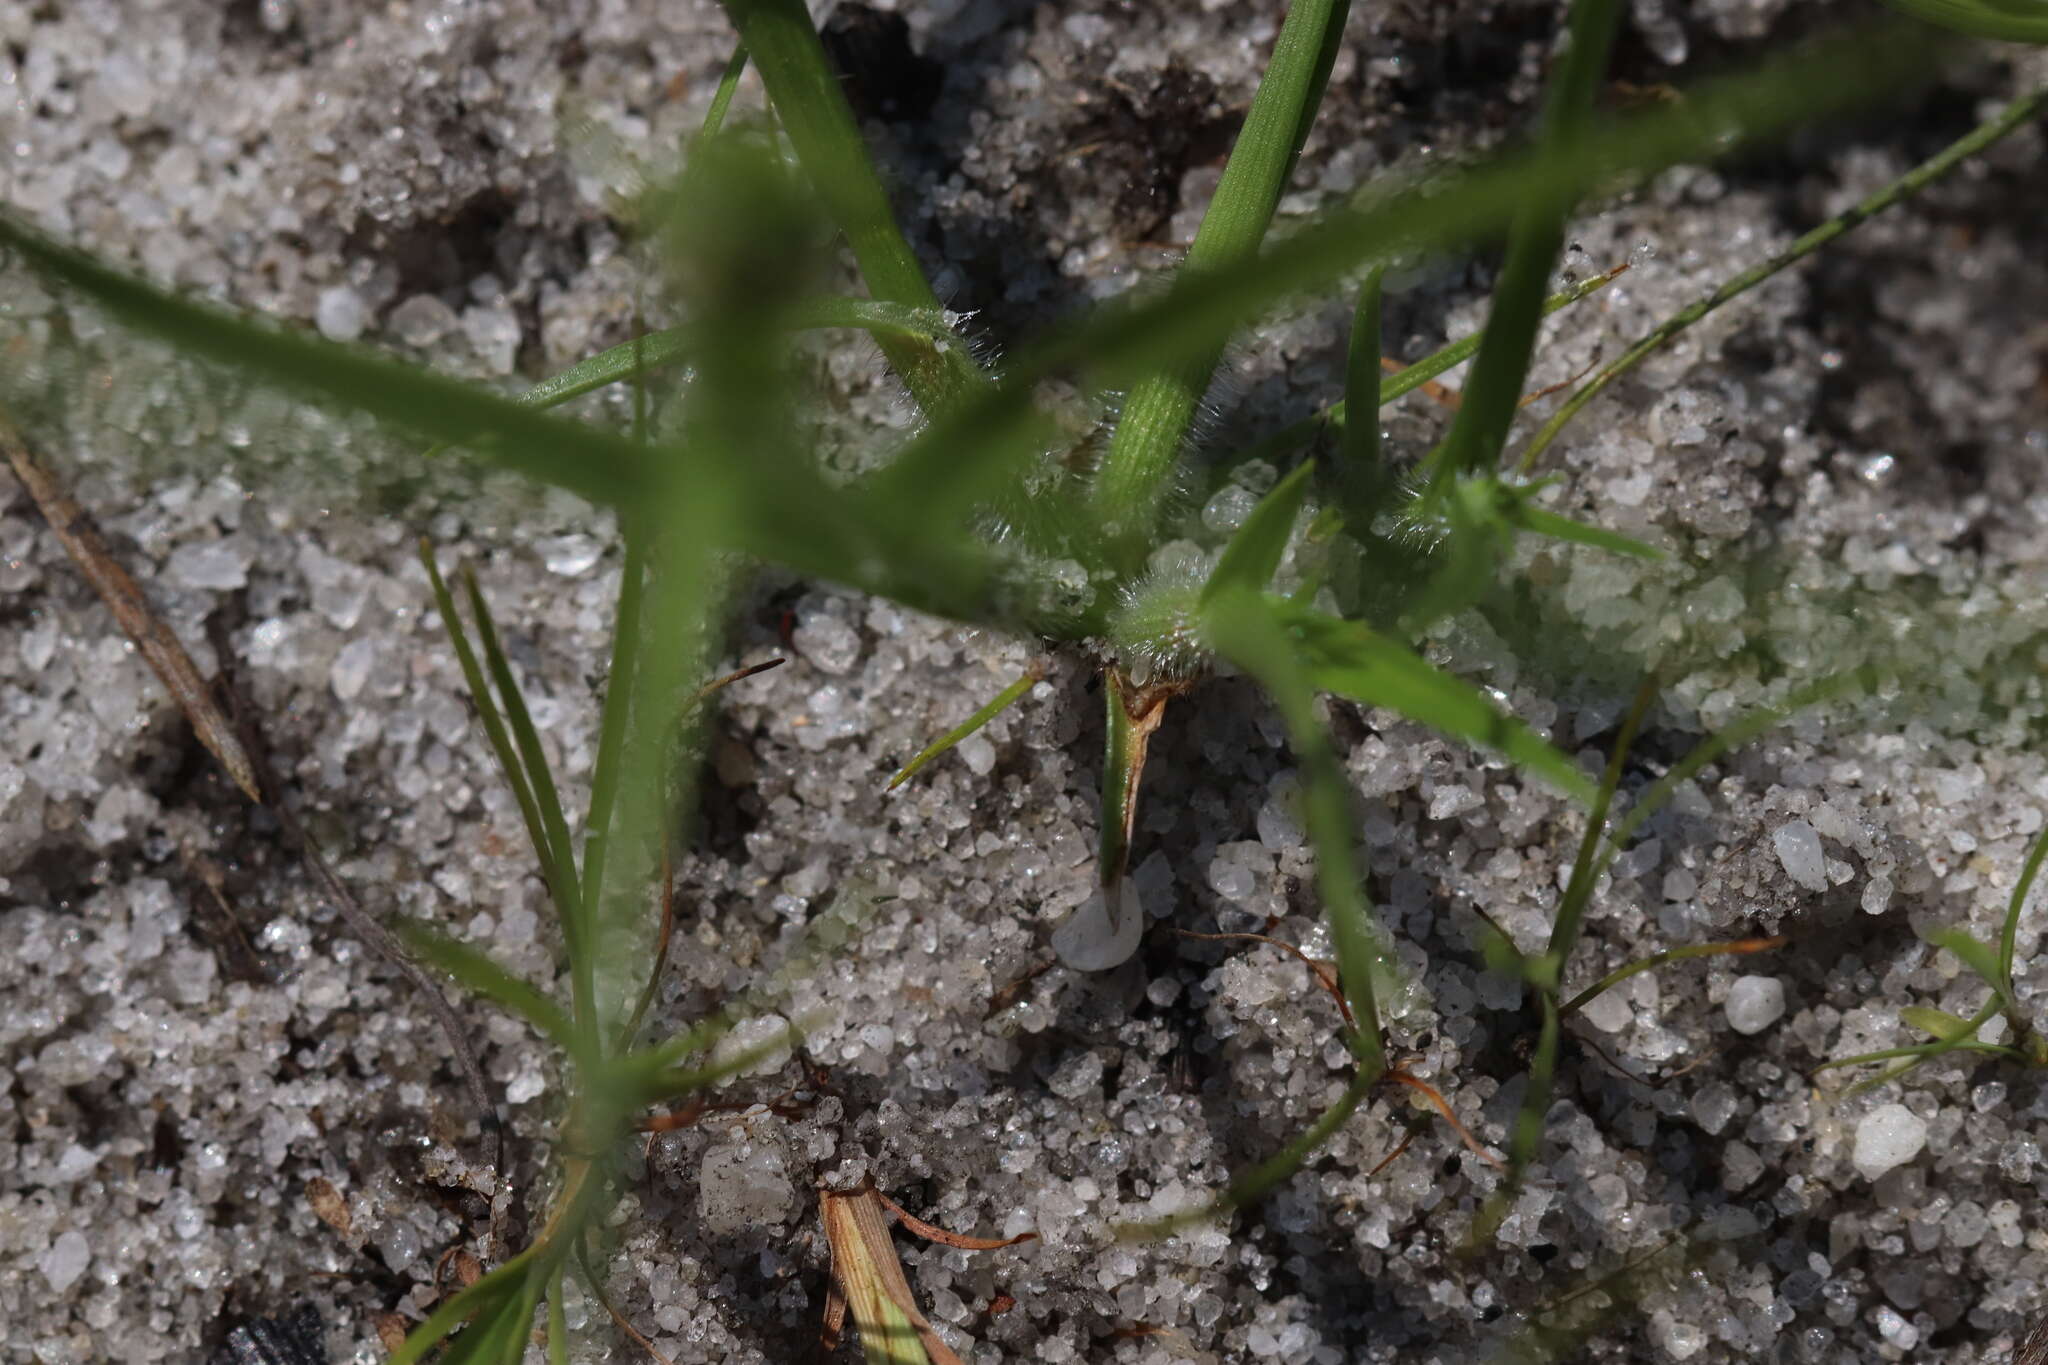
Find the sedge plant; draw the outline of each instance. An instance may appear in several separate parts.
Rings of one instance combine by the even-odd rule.
[[[749,561],[773,563],[941,617],[1090,651],[1102,673],[1106,739],[1096,893],[1053,938],[1069,967],[1107,970],[1134,954],[1147,917],[1126,874],[1147,746],[1172,704],[1224,666],[1254,679],[1282,717],[1297,761],[1354,1069],[1342,1095],[1296,1142],[1231,1186],[1219,1208],[1253,1199],[1299,1167],[1390,1073],[1378,1002],[1393,973],[1353,850],[1351,798],[1318,699],[1331,695],[1398,712],[1452,739],[1489,749],[1588,809],[1586,835],[1546,952],[1511,955],[1542,1016],[1525,1108],[1510,1140],[1509,1185],[1534,1159],[1564,1020],[1613,979],[1567,995],[1564,984],[1598,874],[1682,777],[1783,715],[1781,706],[1729,727],[1609,822],[1643,695],[1599,783],[1546,738],[1417,651],[1418,641],[1495,589],[1518,536],[1552,537],[1602,553],[1653,556],[1652,547],[1552,512],[1505,458],[1544,316],[1605,283],[1547,296],[1568,218],[1587,198],[1852,106],[1929,73],[1924,29],[1870,28],[1826,39],[1622,120],[1593,117],[1620,11],[1617,0],[1577,0],[1532,139],[1423,186],[1385,182],[1276,239],[1273,222],[1336,58],[1346,0],[1295,0],[1188,257],[1166,287],[1055,329],[989,371],[939,301],[900,228],[802,0],[726,0],[741,43],[684,176],[642,205],[688,320],[594,358],[514,400],[177,297],[0,217],[0,246],[121,321],[180,347],[582,498],[615,519],[623,566],[596,767],[580,826],[572,827],[482,598],[465,577],[474,647],[430,553],[426,564],[485,732],[514,792],[561,927],[564,989],[519,980],[475,951],[423,927],[411,935],[420,956],[518,1014],[563,1051],[570,1077],[549,1210],[533,1242],[435,1312],[397,1358],[516,1361],[544,1303],[551,1355],[562,1358],[562,1289],[617,1181],[611,1155],[640,1107],[699,1089],[727,1071],[704,1061],[717,1021],[647,1046],[639,1040],[672,831],[688,816],[700,686],[719,653],[719,615]],[[1280,476],[1222,545],[1192,538],[1179,492],[1198,480],[1189,430],[1223,348],[1236,331],[1293,296],[1348,287],[1358,290],[1343,408],[1245,453],[1271,457],[1310,437],[1326,447]],[[787,345],[794,331],[854,328],[872,336],[926,420],[880,470],[852,482],[827,479],[803,447]],[[1485,331],[1384,380],[1377,350],[1384,270],[1418,256],[1496,243],[1506,250]],[[1469,357],[1464,399],[1445,439],[1413,469],[1399,470],[1380,448],[1377,408]],[[622,432],[545,411],[582,393],[687,366],[677,423]],[[1033,400],[1037,384],[1071,373],[1102,397],[1100,429],[1077,441]],[[722,126],[742,65],[751,62],[766,90],[775,126]],[[848,246],[869,297],[828,298],[816,262],[833,234]],[[1027,676],[904,769],[900,781],[1029,689]],[[1662,953],[1754,950],[1749,941]]]

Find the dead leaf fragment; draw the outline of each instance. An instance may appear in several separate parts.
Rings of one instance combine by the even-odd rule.
[[[352,1218],[345,1197],[333,1183],[325,1178],[315,1176],[307,1182],[306,1191],[308,1204],[319,1219],[345,1239],[353,1240]]]

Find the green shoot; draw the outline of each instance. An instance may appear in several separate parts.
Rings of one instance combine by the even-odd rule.
[[[889,781],[885,790],[895,790],[931,762],[982,728],[1026,693],[1044,676],[1043,666],[1035,664],[1022,675],[975,712],[964,722],[936,740],[905,764]]]
[[[1559,1015],[1567,1016],[1583,1008],[1593,1000],[1624,981],[1670,962],[1720,955],[1746,955],[1782,947],[1786,940],[1782,935],[1686,946],[1665,950],[1625,964],[1606,975],[1559,1007]]]
[[[1323,94],[1350,0],[1293,0],[1214,197],[1185,260],[1182,277],[1194,278],[1255,260]],[[1130,390],[1094,489],[1093,500],[1099,519],[1124,541],[1149,534],[1165,486],[1220,353],[1221,339],[1143,377]]]
[[[1975,37],[2003,41],[2041,44],[2048,43],[2048,15],[2038,0],[1885,0],[1894,8],[1930,23]]]
[[[1374,267],[1360,285],[1347,352],[1346,380],[1342,411],[1362,413],[1361,421],[1342,424],[1333,473],[1328,482],[1331,498],[1351,526],[1369,529],[1385,491],[1388,474],[1382,467],[1378,410],[1386,400],[1380,360],[1383,328],[1381,316],[1383,268]]]
[[[1318,886],[1336,945],[1340,980],[1355,1021],[1347,1041],[1359,1064],[1361,1077],[1373,1082],[1387,1069],[1375,997],[1375,977],[1392,971],[1383,933],[1373,921],[1353,851],[1350,795],[1326,733],[1314,712],[1315,675],[1284,624],[1283,604],[1240,591],[1209,605],[1204,616],[1221,652],[1265,684],[1285,720],[1303,778],[1308,832],[1316,854]]]
[[[844,233],[872,294],[886,302],[937,312],[940,306],[915,254],[896,223],[884,184],[875,172],[850,109],[802,0],[726,0],[726,9],[762,79],[780,121],[835,224]],[[987,384],[963,343],[949,336],[939,341],[881,334],[876,340],[926,413],[935,416]]]
[[[1520,467],[1526,474],[1574,416],[1616,380],[1672,338],[1791,265],[1811,255],[1880,212],[1928,187],[1974,156],[2035,119],[2048,105],[2048,88],[2021,97],[1950,146],[1850,208],[1798,238],[1784,250],[1718,286],[1708,294],[1670,317],[1573,393],[1533,436],[1520,457]],[[2048,33],[2048,17],[2040,21]]]
[[[1197,606],[1207,608],[1227,594],[1236,592],[1261,593],[1267,589],[1283,557],[1306,493],[1313,466],[1304,463],[1265,495],[1235,533],[1202,588]]]
[[[1883,1086],[1952,1051],[1964,1050],[1992,1055],[2033,1067],[2048,1066],[2048,1038],[2019,1012],[2011,974],[2016,952],[2019,921],[2048,851],[2048,829],[2036,835],[2007,905],[1996,950],[1960,929],[1937,929],[1926,934],[1928,941],[1957,957],[1989,986],[1990,996],[1968,1020],[1941,1010],[1915,1006],[1901,1010],[1901,1021],[1932,1035],[1932,1041],[1908,1047],[1882,1050],[1829,1061],[1815,1068],[1815,1072],[1896,1059],[1900,1063],[1847,1088],[1844,1098]],[[1979,1041],[1978,1031],[2003,1012],[2014,1040],[2010,1046]]]
[[[1519,404],[1524,378],[1529,371],[1547,283],[1563,243],[1563,224],[1574,200],[1566,186],[1546,186],[1519,200],[1509,232],[1508,248],[1479,351],[1449,435],[1432,458],[1431,497],[1441,499],[1456,480],[1495,470]],[[1568,47],[1547,90],[1537,156],[1539,165],[1562,167],[1577,158],[1590,130],[1595,99],[1622,9],[1617,0],[1574,0],[1568,24]]]

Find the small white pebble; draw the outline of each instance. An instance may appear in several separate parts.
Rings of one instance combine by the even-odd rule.
[[[57,1238],[40,1259],[39,1266],[52,1291],[59,1294],[65,1293],[83,1275],[91,1260],[91,1248],[85,1237],[77,1230],[68,1230]]]
[[[316,302],[315,323],[322,336],[335,341],[354,341],[365,329],[367,313],[363,300],[356,290],[345,285],[322,290]]]
[[[1927,1123],[1902,1105],[1896,1103],[1879,1107],[1863,1117],[1857,1127],[1852,1159],[1857,1171],[1867,1179],[1874,1180],[1891,1170],[1914,1159],[1924,1148],[1927,1135]]]
[[[1724,1006],[1727,1022],[1736,1032],[1746,1035],[1757,1034],[1779,1020],[1787,1010],[1783,983],[1775,977],[1748,975],[1736,979],[1731,985]]]
[[[1103,891],[1096,890],[1052,935],[1052,946],[1061,963],[1073,970],[1091,972],[1111,969],[1127,961],[1137,951],[1145,919],[1135,886],[1128,878],[1118,884],[1116,914],[1110,914]]]
[[[1829,885],[1820,835],[1806,820],[1794,820],[1778,828],[1772,836],[1777,855],[1786,873],[1796,884],[1809,891],[1818,892],[1825,891]]]

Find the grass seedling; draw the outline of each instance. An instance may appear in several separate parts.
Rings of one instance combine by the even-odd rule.
[[[1887,1061],[1895,1064],[1843,1091],[1843,1099],[1894,1082],[1920,1066],[1952,1052],[1965,1051],[1991,1056],[2030,1067],[2048,1067],[2048,1040],[2019,1006],[2012,976],[2017,950],[2019,921],[2048,851],[2048,830],[2033,841],[2007,906],[1996,948],[1960,928],[1935,929],[1925,936],[1931,944],[1950,953],[1984,982],[1990,992],[1981,1008],[1967,1018],[1926,1005],[1901,1008],[1900,1021],[1931,1036],[1927,1042],[1829,1061],[1816,1068],[1816,1072]],[[2002,1015],[2008,1028],[2008,1042],[1994,1044],[1978,1037],[1980,1030]]]
[[[731,1070],[701,1060],[720,1021],[638,1046],[673,833],[688,817],[699,683],[713,668],[721,608],[748,560],[770,562],[946,618],[1095,652],[1107,707],[1098,893],[1053,940],[1070,966],[1110,969],[1135,952],[1146,918],[1125,875],[1147,745],[1171,702],[1226,662],[1261,685],[1284,721],[1299,769],[1351,1069],[1340,1096],[1296,1141],[1231,1184],[1216,1211],[1255,1200],[1299,1168],[1383,1081],[1418,1091],[1449,1116],[1443,1097],[1389,1063],[1378,1004],[1391,959],[1353,850],[1351,796],[1318,707],[1323,694],[1394,710],[1454,740],[1487,748],[1591,810],[1547,951],[1515,959],[1542,1016],[1525,1107],[1510,1138],[1507,1186],[1525,1172],[1540,1141],[1564,1019],[1606,984],[1564,997],[1563,987],[1598,875],[1676,784],[1785,712],[1771,707],[1724,731],[1658,780],[1608,829],[1630,740],[1651,706],[1645,690],[1597,785],[1560,749],[1416,650],[1426,633],[1494,592],[1516,537],[1533,534],[1627,555],[1649,547],[1538,507],[1536,486],[1501,472],[1543,317],[1612,277],[1545,299],[1565,222],[1581,202],[1673,165],[1706,159],[1925,78],[1928,46],[1919,31],[1866,30],[1779,57],[1642,114],[1596,122],[1592,110],[1620,7],[1614,0],[1575,3],[1535,140],[1426,186],[1379,186],[1275,242],[1270,226],[1337,55],[1344,0],[1297,0],[1187,261],[1165,289],[1059,329],[984,373],[921,273],[800,0],[728,0],[727,11],[765,85],[780,131],[721,127],[742,60],[736,56],[681,186],[645,198],[641,221],[663,249],[688,321],[597,356],[515,401],[175,297],[0,217],[0,245],[117,318],[204,358],[353,409],[584,499],[616,517],[624,564],[595,771],[583,820],[572,824],[480,591],[462,574],[470,627],[429,554],[425,563],[483,728],[515,797],[561,925],[568,1001],[427,928],[411,934],[420,955],[526,1020],[570,1061],[554,1188],[535,1240],[435,1311],[395,1360],[517,1361],[544,1302],[551,1359],[564,1358],[562,1281],[590,1256],[589,1234],[616,1186],[615,1150],[644,1107],[698,1091]],[[1176,490],[1196,484],[1188,427],[1232,332],[1293,295],[1359,289],[1343,409],[1317,421],[1340,435],[1334,453],[1286,472],[1223,545],[1192,543]],[[825,478],[791,420],[787,337],[810,326],[870,332],[928,419],[882,471],[848,483]],[[1383,267],[1498,240],[1508,249],[1485,332],[1382,381],[1378,318]],[[829,1192],[822,1200],[838,1278],[872,1360],[940,1359],[896,1269],[873,1201]],[[1376,408],[1471,355],[1474,366],[1445,441],[1404,481],[1378,446]],[[688,361],[677,425],[620,432],[543,411],[609,383],[647,380]],[[1078,442],[1033,402],[1037,383],[1065,374],[1128,395],[1105,431]],[[844,236],[872,298],[822,298],[814,279],[822,222]],[[1028,676],[904,768],[900,782],[1031,686]],[[2010,1002],[2011,932],[1985,978]],[[1892,197],[1910,193],[2031,113],[2027,111]],[[1393,568],[1366,593],[1344,557]],[[1720,944],[1657,955],[1749,951],[1755,944]],[[777,138],[786,140],[809,183],[790,177]],[[1797,705],[1847,685],[1833,680],[1794,694]]]

